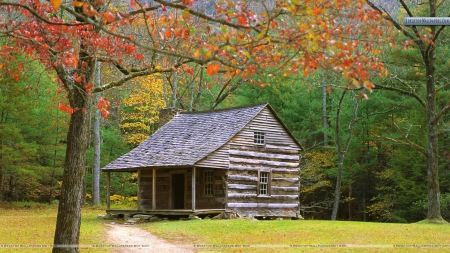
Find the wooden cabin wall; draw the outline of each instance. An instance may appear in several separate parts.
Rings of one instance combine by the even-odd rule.
[[[169,209],[170,187],[169,169],[157,169],[156,174],[156,209]],[[139,193],[141,194],[140,201],[141,208],[144,210],[152,210],[152,179],[153,181],[152,173],[152,169],[150,168],[148,169],[142,169],[141,172],[140,186]]]
[[[233,138],[229,144],[229,156],[230,164],[227,173],[227,210],[232,211],[246,217],[258,216],[296,217],[299,210],[299,149],[293,140],[272,114],[271,111],[266,108],[259,114],[240,132]],[[258,171],[265,171],[270,172],[269,196],[258,196]],[[266,141],[266,145],[260,145],[254,144],[254,131],[265,133]]]
[[[224,169],[228,169],[229,165],[229,156],[228,158],[229,149],[228,145],[224,145],[217,150],[213,152],[203,159],[197,163],[197,166],[201,167],[220,168]]]
[[[225,182],[226,170],[222,169],[200,168],[196,168],[196,202],[195,209],[224,209],[225,203],[225,192],[224,188]],[[204,171],[214,171],[214,196],[205,196],[204,191]],[[187,174],[188,174],[189,182],[188,182],[186,208],[191,210],[192,206],[192,200],[191,196],[192,189],[191,185],[192,181],[191,179],[192,175],[190,170]]]

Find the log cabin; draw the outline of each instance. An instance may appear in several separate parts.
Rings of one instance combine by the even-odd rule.
[[[299,172],[300,152],[304,150],[268,103],[250,106],[202,112],[185,112],[172,108],[163,109],[160,114],[160,129],[134,149],[102,168],[107,174],[107,213],[121,213],[125,211],[110,209],[109,177],[111,172],[138,172],[137,210],[128,210],[128,212],[167,215],[203,215],[223,212],[249,218],[267,217],[294,218],[299,217],[299,193],[300,187]]]

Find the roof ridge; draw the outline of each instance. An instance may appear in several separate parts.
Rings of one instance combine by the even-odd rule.
[[[197,114],[208,113],[225,111],[229,111],[234,110],[247,108],[256,107],[263,105],[267,105],[270,103],[266,102],[261,102],[263,103],[259,103],[251,105],[238,106],[229,108],[214,109],[202,111],[195,111],[191,112],[185,111],[177,113],[179,114]]]

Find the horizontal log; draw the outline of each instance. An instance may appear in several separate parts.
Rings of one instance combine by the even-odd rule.
[[[274,181],[280,181],[291,182],[296,183],[294,182],[299,182],[299,178],[298,177],[296,178],[284,178],[286,177],[280,178],[275,178],[275,177],[271,179]]]
[[[236,180],[249,181],[253,181],[257,182],[258,181],[257,177],[253,176],[237,175],[228,175],[228,180]]]
[[[228,184],[228,188],[231,189],[245,189],[256,190],[257,186],[255,185],[250,185],[234,184]]]
[[[252,194],[248,193],[249,194],[235,193],[230,193],[227,195],[228,199],[235,198],[256,198],[257,196],[257,194],[256,193]],[[280,199],[281,200],[294,200],[298,199],[298,195],[296,194],[294,195],[272,195],[264,198]]]
[[[274,190],[288,191],[291,192],[297,192],[299,191],[299,187],[286,187],[272,186],[271,189]]]
[[[229,203],[227,204],[228,208],[296,208],[298,207],[298,203],[292,204],[272,203]]]
[[[272,168],[272,172],[275,173],[293,173],[297,174],[299,173],[299,169],[294,169],[278,168]]]
[[[257,197],[257,194],[255,193],[241,194],[243,193],[228,193],[227,197],[230,198],[252,198]]]
[[[271,198],[285,200],[297,200],[298,198],[298,194],[293,194],[295,195],[271,195]]]
[[[268,148],[267,146],[261,146],[255,145],[253,144],[253,140],[252,138],[251,143],[247,142],[243,143],[239,141],[238,142],[234,141],[238,139],[232,139],[232,141],[229,146],[230,146],[230,149],[234,150],[251,151],[255,151],[272,153],[283,154],[287,154],[298,155],[300,150],[298,148],[292,149],[285,149],[287,148],[279,149],[275,147],[277,146],[271,145],[272,148]]]
[[[270,144],[266,144],[266,148],[270,149],[274,149],[291,150],[297,150],[297,153],[299,149],[295,144],[285,145],[280,145],[282,144],[276,145]]]
[[[258,171],[256,170],[261,169],[265,168],[269,169],[268,167],[258,166],[247,166],[236,164],[230,164],[229,167],[229,169],[232,169],[242,171]]]
[[[253,164],[264,165],[275,166],[282,167],[286,167],[295,168],[299,167],[299,163],[280,162],[276,161],[271,161],[254,159],[250,159],[240,158],[230,157],[230,162],[239,163]]]
[[[279,159],[292,160],[299,161],[299,156],[297,155],[287,155],[268,153],[259,152],[249,151],[233,150],[229,150],[229,154],[231,155],[235,155],[252,157],[256,157],[272,159]]]

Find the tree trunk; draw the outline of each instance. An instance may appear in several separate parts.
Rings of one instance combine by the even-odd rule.
[[[82,108],[86,108],[86,102],[87,96],[82,89],[72,89],[69,98],[71,108],[79,108],[71,115],[69,128],[67,136],[67,145],[62,184],[54,241],[53,253],[70,252],[75,253],[79,252],[79,239],[81,220],[81,212],[83,196],[83,183],[85,168],[86,134],[87,130],[86,127],[87,113],[83,112]]]
[[[344,147],[341,146],[340,137],[339,138],[340,132],[340,112],[343,100],[346,94],[346,90],[344,90],[341,96],[338,106],[337,110],[335,127],[336,137],[336,143],[338,158],[338,170],[336,184],[331,220],[336,220],[339,208],[340,192],[342,181],[342,173],[345,156],[349,148],[350,143],[353,136],[354,129],[357,119],[357,113],[360,101],[359,97],[355,104],[353,114],[353,118],[350,125],[350,131]]]
[[[101,118],[100,110],[96,107],[94,118],[94,159],[93,180],[93,184],[92,195],[93,205],[100,205],[100,162],[101,148],[100,144],[101,140],[100,133],[100,116]],[[96,62],[95,73],[94,86],[100,86],[100,62]],[[95,97],[98,102],[99,96],[98,92]]]
[[[324,147],[327,147],[328,145],[328,135],[327,130],[328,126],[327,107],[327,90],[326,83],[327,85],[326,71],[323,72],[322,89],[322,119],[323,135]]]
[[[427,85],[427,105],[426,109],[427,115],[427,127],[428,125],[427,134],[428,139],[427,156],[427,175],[428,197],[428,206],[427,219],[433,219],[442,220],[440,205],[440,195],[438,171],[438,133],[436,117],[436,94],[435,85],[434,46],[431,46],[429,50],[422,53],[426,67]]]

